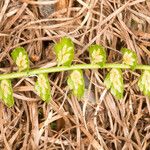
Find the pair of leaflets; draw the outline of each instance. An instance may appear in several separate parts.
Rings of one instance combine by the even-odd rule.
[[[104,83],[109,90],[110,88],[111,93],[118,99],[122,99],[123,97],[124,86],[123,82],[123,78],[121,69],[117,68],[117,69],[114,68],[108,73],[105,79]],[[150,71],[148,70],[144,70],[142,74],[139,79],[138,84],[138,86],[141,92],[143,92],[145,96],[150,96]],[[123,61],[122,63],[131,66],[129,67],[133,70],[136,68],[137,64],[137,57],[136,53],[126,48],[122,48],[121,50],[123,55]]]
[[[0,82],[0,97],[5,104],[9,107],[12,107],[14,104],[13,90],[11,80],[9,79],[6,80],[6,79],[2,80]],[[27,53],[24,48],[16,48],[11,54],[12,58],[15,62],[18,68],[19,72],[21,71],[28,70],[29,68],[29,61]]]
[[[51,90],[49,81],[48,76],[48,74],[40,74],[37,76],[37,80],[35,84],[35,89],[36,93],[40,96],[43,101],[49,102],[51,99]],[[14,49],[12,53],[11,54],[12,58],[17,66],[18,67],[18,71],[20,72],[24,71],[28,71],[30,68],[30,63],[28,55],[26,51],[23,47],[19,47],[19,48]],[[5,79],[0,81],[0,98],[8,107],[12,107],[14,104],[13,90],[11,80],[9,79]]]
[[[67,67],[71,66],[72,62],[74,58],[74,45],[71,39],[66,37],[63,37],[60,41],[59,43],[55,44],[54,49],[57,59],[57,63],[59,67],[61,65],[64,66],[69,66]],[[73,92],[73,93],[76,97],[81,98],[83,96],[85,87],[84,88],[84,83],[83,74],[82,70],[78,69],[74,70],[70,73],[70,74],[67,80],[67,83],[69,87]]]

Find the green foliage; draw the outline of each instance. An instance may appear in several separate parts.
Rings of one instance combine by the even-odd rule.
[[[122,48],[121,50],[123,54],[123,64],[126,64],[130,66],[132,68],[130,69],[135,69],[135,68],[137,65],[137,56],[135,52],[131,50],[126,48]]]
[[[97,64],[101,66],[102,67],[106,62],[106,52],[104,47],[100,45],[91,45],[88,50],[89,50],[89,53],[91,64]]]
[[[85,85],[84,81],[83,74],[82,70],[73,70],[69,77],[68,78],[67,82],[70,89],[73,90],[73,94],[78,98],[80,99],[84,95]]]
[[[11,55],[19,70],[20,71],[30,70],[29,69],[30,67],[28,55],[26,51],[23,47],[19,47],[15,49],[14,49],[12,53],[11,54]]]
[[[39,74],[37,78],[37,80],[35,84],[35,89],[40,98],[44,101],[48,103],[51,99],[51,89],[48,77],[48,74]]]
[[[1,80],[0,83],[0,99],[2,99],[2,100],[5,104],[7,107],[12,107],[14,104],[13,91],[12,87],[11,80],[6,79],[8,80],[3,79],[5,80]]]
[[[2,99],[2,95],[1,86],[0,89],[0,99]]]
[[[140,91],[142,91],[143,92],[145,96],[150,96],[150,71],[149,70],[145,70],[145,72],[144,70],[138,82],[138,84]]]
[[[66,66],[70,66],[74,57],[74,45],[71,39],[66,37],[63,37],[60,41],[60,42],[55,44],[54,49],[55,53],[57,57],[57,60],[58,66],[62,65]]]
[[[123,82],[123,78],[121,69],[112,69],[107,75],[104,81],[104,83],[107,89],[110,89],[111,92],[114,96],[115,97],[118,99],[122,99],[123,97],[124,86]]]
[[[150,66],[138,65],[137,60],[137,56],[135,52],[126,48],[122,48],[121,50],[123,54],[123,64],[106,64],[106,52],[104,47],[96,44],[92,45],[88,48],[90,60],[91,64],[73,65],[71,66],[74,56],[74,45],[71,39],[63,36],[59,42],[55,44],[54,49],[57,59],[58,66],[50,68],[44,69],[29,70],[30,68],[29,59],[27,53],[24,48],[20,47],[13,50],[11,54],[13,59],[18,67],[19,72],[10,74],[4,74],[0,75],[0,99],[2,99],[5,104],[9,107],[13,106],[14,104],[13,92],[11,83],[10,78],[16,78],[20,77],[33,75],[38,74],[36,83],[35,84],[35,90],[39,96],[43,101],[48,102],[51,100],[51,89],[48,77],[48,73],[53,72],[58,72],[62,71],[73,70],[70,74],[67,80],[67,84],[77,98],[80,99],[82,98],[84,94],[85,86],[82,69],[89,69],[89,66],[95,68],[113,68],[106,76],[104,83],[107,89],[109,89],[116,99],[122,99],[123,97],[124,86],[122,73],[121,68],[125,69],[130,67],[132,70],[137,69],[145,69],[142,74],[138,82],[139,89],[147,96],[150,96]]]

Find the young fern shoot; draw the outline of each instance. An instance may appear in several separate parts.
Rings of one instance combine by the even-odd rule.
[[[146,65],[139,65],[137,61],[137,56],[135,52],[126,48],[122,48],[121,51],[123,55],[123,59],[122,64],[106,63],[106,51],[104,47],[100,45],[94,44],[96,45],[92,45],[88,48],[89,56],[91,64],[81,64],[71,65],[74,58],[74,45],[71,39],[67,37],[63,37],[59,42],[55,44],[54,49],[56,55],[57,61],[57,66],[55,67],[48,68],[30,69],[30,62],[27,53],[25,49],[21,47],[14,49],[11,55],[14,61],[18,68],[18,72],[15,72],[7,74],[0,74],[0,98],[8,107],[12,107],[14,104],[13,91],[10,79],[22,77],[27,77],[33,75],[37,77],[35,84],[35,90],[38,96],[44,101],[48,103],[52,98],[51,93],[51,89],[48,76],[48,73],[66,71],[71,71],[68,77],[67,82],[68,86],[72,92],[79,100],[83,97],[85,88],[83,73],[82,69],[100,69],[109,68],[111,69],[104,80],[104,84],[106,87],[112,94],[116,99],[122,99],[123,97],[124,87],[122,69],[130,69],[134,70],[136,69],[140,69],[144,70],[138,82],[138,86],[141,92],[146,96],[150,96],[150,66]]]

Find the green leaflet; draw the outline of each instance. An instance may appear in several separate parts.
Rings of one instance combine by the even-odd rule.
[[[110,89],[111,92],[114,96],[115,97],[118,99],[122,99],[123,97],[124,86],[123,83],[123,78],[121,69],[112,69],[107,75],[104,81],[104,83],[107,89]]]
[[[11,54],[11,55],[17,66],[19,70],[19,72],[22,71],[28,70],[30,67],[28,55],[24,48],[22,47],[17,47],[19,48],[15,48]]]
[[[138,82],[139,89],[143,92],[145,96],[150,96],[150,71],[149,70],[145,70],[145,72],[144,70]]]
[[[13,106],[14,104],[13,91],[11,83],[11,80],[1,80],[0,83],[0,97],[5,104],[5,105],[9,107],[9,108]]]
[[[1,85],[0,88],[0,99],[2,99],[2,94]]]
[[[39,97],[44,101],[48,103],[51,99],[51,89],[48,77],[48,74],[39,74],[37,78],[37,80],[35,84],[35,89]]]
[[[82,70],[73,70],[68,78],[67,83],[70,89],[73,90],[73,94],[78,98],[80,99],[84,95],[85,85],[84,81],[83,74]]]
[[[134,69],[137,65],[137,56],[135,52],[131,50],[126,48],[122,48],[121,51],[123,54],[123,64],[126,64],[131,66],[131,69]]]
[[[61,38],[60,42],[55,44],[54,49],[55,53],[57,57],[57,60],[58,66],[62,65],[66,66],[70,66],[74,57],[74,45],[71,39],[66,37],[62,37],[64,38]]]
[[[90,60],[92,64],[97,64],[101,66],[102,67],[106,62],[106,52],[104,47],[100,45],[98,45],[94,44],[96,45],[91,45],[88,50],[89,52]]]

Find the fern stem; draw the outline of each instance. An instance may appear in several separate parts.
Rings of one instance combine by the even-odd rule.
[[[14,72],[6,74],[0,74],[0,80],[7,79],[11,79],[25,77],[33,76],[38,74],[45,73],[52,73],[57,72],[68,71],[78,69],[97,69],[112,68],[129,69],[130,69],[130,66],[123,64],[115,64],[108,63],[106,64],[102,67],[98,66],[100,65],[86,64],[82,64],[72,65],[69,67],[65,66],[61,66],[57,67],[59,66],[48,68],[43,68],[35,69],[27,71],[21,72]],[[150,66],[146,65],[137,65],[135,69],[150,70]]]

